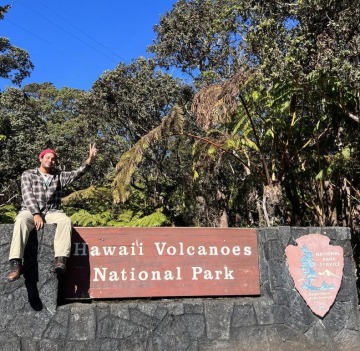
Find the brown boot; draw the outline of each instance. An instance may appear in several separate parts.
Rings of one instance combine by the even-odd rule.
[[[66,263],[67,257],[60,256],[55,258],[55,264],[54,262],[55,268],[55,273],[60,274],[64,274],[66,271]]]
[[[22,260],[20,259],[13,259],[11,260],[10,261],[10,272],[7,277],[8,281],[10,281],[10,282],[18,279],[22,273]]]

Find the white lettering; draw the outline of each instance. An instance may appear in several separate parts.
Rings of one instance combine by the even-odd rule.
[[[187,253],[190,257],[191,256],[195,254],[195,247],[193,246],[189,246],[187,249]]]
[[[227,266],[224,266],[224,270],[215,270],[214,272],[210,270],[206,269],[205,270],[201,267],[193,266],[192,269],[192,280],[199,280],[199,275],[200,277],[201,275],[204,280],[219,280],[223,278],[225,280],[233,280],[235,279],[233,275],[234,271],[233,270],[229,270]]]
[[[164,272],[164,280],[174,280],[174,275],[172,271],[168,270]]]
[[[100,256],[100,251],[98,247],[96,246],[92,246],[91,249],[90,255],[93,256]]]
[[[173,256],[177,255],[182,256],[186,255],[191,256],[197,255],[202,256],[217,256],[221,255],[224,256],[228,256],[232,254],[235,256],[240,256],[242,251],[241,247],[238,245],[232,246],[224,246],[220,247],[214,246],[206,246],[202,245],[196,246],[191,245],[189,246],[185,246],[184,243],[180,242],[176,245],[169,246],[166,242],[154,242],[157,254],[160,256],[165,255]],[[252,256],[252,246],[244,246],[243,252],[245,256]]]
[[[210,246],[209,249],[209,255],[218,255],[218,248],[215,246]]]
[[[176,280],[181,280],[181,272],[180,267],[176,267],[176,273],[177,271]]]
[[[205,247],[203,246],[199,246],[198,249],[198,255],[207,255],[207,252]]]
[[[137,239],[136,242],[135,242],[131,244],[131,249],[130,247],[131,252],[130,255],[137,255],[136,250],[137,248],[138,250],[138,254],[139,256],[143,255],[143,250],[142,252],[143,248],[143,243],[139,243]]]
[[[109,281],[118,281],[119,279],[118,275],[116,271],[111,271],[109,274]]]
[[[202,268],[200,267],[192,267],[193,274],[192,276],[192,280],[198,280],[198,277],[197,276],[202,273]]]
[[[221,249],[221,253],[224,255],[229,255],[230,253],[230,248],[226,246],[223,246]]]
[[[166,251],[168,255],[172,256],[176,254],[177,251],[175,247],[173,246],[169,246]]]
[[[320,263],[319,266],[322,267],[338,267],[340,266],[340,262],[328,262],[326,263]]]
[[[155,244],[157,251],[158,255],[161,255],[159,256],[163,255],[164,249],[166,245],[167,244],[163,242],[162,244],[161,242],[161,246],[160,248],[160,243],[158,242],[153,243]]]
[[[119,253],[117,253],[121,256],[127,256],[128,254],[128,250],[126,246],[120,246],[119,249]]]
[[[160,271],[152,271],[152,276],[151,280],[161,280]]]
[[[130,280],[133,281],[137,280],[135,278],[135,274],[134,270],[136,269],[132,268],[131,269],[130,276],[131,276]]]
[[[105,246],[101,247],[103,248],[104,255],[106,256],[110,255],[114,255],[116,248],[116,246],[108,247],[110,246]]]
[[[336,251],[329,251],[327,252],[316,252],[316,254],[314,255],[319,256],[336,256],[340,255],[340,253]]]
[[[218,270],[216,270],[215,273],[215,280],[220,280],[221,279],[220,276],[221,276],[223,272]]]
[[[136,240],[136,242],[137,243],[139,250],[139,254],[140,256],[144,255],[143,250],[143,243],[138,244]]]
[[[127,273],[124,267],[121,272],[121,279],[124,281],[128,280],[127,279],[127,274],[125,273]]]
[[[99,268],[95,267],[94,270],[95,275],[93,281],[97,282],[98,280],[99,282],[98,275],[99,275],[101,281],[105,281],[106,279],[106,274],[107,268]],[[101,271],[102,269],[102,273]]]
[[[204,273],[204,279],[207,280],[213,280],[213,276],[211,271],[209,270],[205,270]]]
[[[233,255],[238,256],[241,254],[241,250],[240,246],[234,246],[232,250]]]
[[[148,273],[145,271],[141,271],[138,273],[138,277],[140,281],[141,280],[143,281],[148,279]]]
[[[250,256],[252,253],[252,248],[248,246],[244,247],[244,255],[246,256]]]
[[[112,271],[108,272],[108,268],[104,267],[94,267],[94,282],[104,281],[116,282],[120,280],[125,281],[129,280],[132,281],[145,281],[149,280],[154,281],[159,281],[163,280],[167,281],[176,280],[182,280],[181,273],[181,267],[176,267],[175,270],[167,270],[161,271],[157,270],[149,271],[144,270],[138,271],[133,266],[129,271],[125,268],[118,272],[116,271]]]
[[[232,280],[236,278],[233,277],[233,270],[228,270],[228,267],[226,266],[224,266],[225,272],[224,272],[225,274],[225,278],[223,279],[230,280],[228,279]]]

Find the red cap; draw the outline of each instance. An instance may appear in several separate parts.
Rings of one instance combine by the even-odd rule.
[[[55,151],[49,148],[44,150],[39,154],[39,158],[43,158],[45,154],[49,153],[53,153],[55,156],[56,158],[57,156],[57,155]]]

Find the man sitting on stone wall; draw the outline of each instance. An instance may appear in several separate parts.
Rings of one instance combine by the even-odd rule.
[[[37,231],[43,228],[45,223],[57,224],[54,239],[55,263],[55,273],[64,273],[66,269],[66,260],[70,256],[71,246],[71,239],[72,225],[71,220],[64,212],[60,210],[62,189],[83,175],[92,163],[96,155],[97,150],[95,144],[89,145],[89,155],[85,162],[77,170],[65,172],[55,168],[57,161],[57,155],[55,151],[51,149],[43,150],[39,155],[40,164],[38,168],[25,171],[22,175],[21,179],[22,207],[15,220],[12,240],[9,254],[10,266],[10,272],[7,277],[8,281],[13,281],[19,278],[22,273],[22,263],[25,247],[30,233],[35,227]]]

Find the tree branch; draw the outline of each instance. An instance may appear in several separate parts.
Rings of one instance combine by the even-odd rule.
[[[176,134],[179,135],[188,136],[188,137],[196,139],[212,145],[223,152],[233,156],[245,167],[248,169],[249,168],[247,164],[238,156],[236,152],[232,152],[229,150],[224,149],[222,146],[209,139],[194,135],[195,134],[187,133],[183,133],[181,134]]]
[[[271,179],[269,173],[268,168],[265,161],[264,153],[263,153],[259,138],[258,138],[255,126],[253,120],[245,102],[245,101],[241,95],[239,95],[239,97],[245,110],[251,124],[252,129],[254,134],[255,140],[260,153],[260,157],[262,165],[264,170],[267,183],[269,186],[271,183]]]
[[[2,204],[0,204],[0,207],[2,207],[11,202],[12,199],[17,197],[19,195],[15,195],[13,196],[4,203]],[[0,196],[4,196],[4,194],[0,194]]]
[[[360,120],[359,116],[357,116],[349,112],[348,115],[352,120],[360,124]]]

